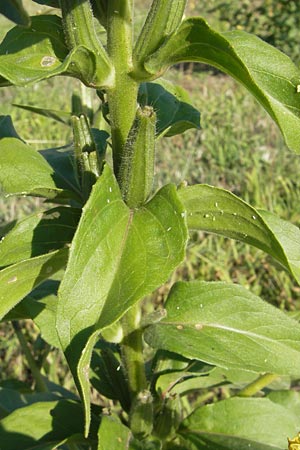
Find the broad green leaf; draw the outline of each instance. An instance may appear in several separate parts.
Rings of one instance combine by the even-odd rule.
[[[56,296],[58,289],[59,285],[59,281],[51,279],[48,279],[32,291],[19,303],[3,317],[2,321],[20,320],[32,318],[36,316],[36,309],[33,313],[33,317],[31,316],[30,307],[31,302],[38,301],[44,301],[48,297]],[[43,306],[39,307],[39,312],[42,310]],[[58,272],[56,275],[60,273]]]
[[[113,81],[111,65],[108,59],[102,53],[96,56],[91,50],[83,46],[77,46],[70,53],[66,46],[63,32],[61,19],[54,15],[41,15],[32,17],[32,22],[30,27],[26,29],[18,26],[9,31],[0,45],[0,76],[8,82],[15,85],[24,86],[58,75],[66,75],[78,78],[83,81],[86,85],[99,88],[107,87],[111,85]]]
[[[1,115],[0,118],[0,139],[1,139],[5,137],[11,137],[20,139],[20,138],[14,127],[11,117],[12,116],[5,116]]]
[[[67,400],[55,401],[40,402],[29,405],[16,410],[0,421],[0,436],[1,448],[8,450],[55,450],[58,446],[71,440],[75,443],[91,443],[92,441],[84,439],[83,434],[84,421],[83,420],[83,411],[81,405],[75,402]]]
[[[283,406],[272,401],[266,398],[231,398],[216,403],[199,408],[186,419],[181,425],[179,429],[179,433],[184,439],[192,441],[197,449],[222,450],[247,450],[250,448],[254,450],[281,450],[287,447],[287,437],[295,435],[299,428],[299,417],[287,406]]]
[[[74,198],[81,204],[82,202],[82,195],[80,191],[80,188],[76,173],[74,155],[74,149],[72,145],[67,145],[67,146],[56,148],[51,148],[39,151],[39,152],[47,162],[51,166],[58,185],[64,189],[73,193]]]
[[[296,280],[300,283],[300,231],[297,227],[286,222],[270,213],[258,211],[242,200],[238,197],[226,190],[206,185],[195,185],[189,187],[183,188],[178,191],[179,197],[187,211],[187,216],[188,226],[190,229],[207,231],[219,234],[236,239],[261,249],[269,254],[279,261],[282,265],[292,273]]]
[[[99,393],[107,398],[120,401],[120,403],[123,409],[128,412],[130,408],[131,401],[125,374],[120,361],[120,356],[116,349],[105,342],[105,341],[101,340],[97,343],[97,348],[94,349],[91,361],[91,382],[93,386]]]
[[[48,198],[76,196],[73,192],[67,191],[64,187],[64,182],[59,173],[55,173],[52,168],[42,156],[37,152],[20,140],[15,138],[4,138],[0,140],[0,188],[7,196],[14,195],[34,195]]]
[[[78,208],[65,207],[61,206],[42,212],[36,212],[17,222],[8,234],[4,236],[0,242],[0,267],[8,266],[29,258],[38,256],[63,247],[67,244],[71,242],[80,218],[81,210]]]
[[[111,450],[129,450],[133,447],[130,446],[130,441],[133,440],[132,434],[129,428],[122,424],[118,418],[114,416],[102,416],[101,422],[98,434],[98,446],[97,450],[107,450],[108,448]]]
[[[290,271],[292,272],[299,284],[300,282],[300,231],[298,227],[288,222],[269,212],[261,210],[257,210],[269,228],[274,234],[283,249],[289,264]]]
[[[52,401],[61,399],[60,395],[49,392],[29,393],[21,393],[13,389],[5,388],[0,387],[0,419],[8,415],[15,410],[29,405],[34,403]]]
[[[29,17],[27,13],[22,4],[22,0],[6,0],[0,2],[0,14],[2,14],[12,21],[22,26],[29,26],[31,22]]]
[[[281,311],[252,294],[242,286],[217,282],[213,283],[201,282],[178,282],[172,287],[166,303],[167,316],[157,324],[146,329],[145,336],[147,342],[152,346],[181,354],[186,357],[203,361],[220,367],[241,369],[256,372],[267,372],[296,377],[300,376],[300,325]]]
[[[209,64],[227,73],[240,82],[253,94],[279,126],[287,144],[290,148],[298,152],[300,151],[300,112],[298,87],[300,83],[300,71],[290,58],[275,48],[264,42],[255,36],[242,31],[232,31],[221,33],[214,31],[202,18],[190,18],[183,22],[177,31],[151,56],[146,60],[145,69],[154,77],[159,77],[169,66],[186,61],[197,61]]]
[[[21,305],[26,312],[26,316],[32,319],[39,329],[42,337],[47,343],[56,348],[60,348],[60,343],[56,331],[55,325],[56,321],[57,300],[57,293],[59,282],[55,280],[47,280],[27,296],[17,307]]]
[[[148,105],[153,107],[157,115],[156,132],[157,137],[163,136],[167,136],[167,137],[182,133],[188,129],[193,128],[200,129],[200,113],[191,104],[191,102],[187,93],[184,89],[165,80],[154,83],[141,83],[139,91],[139,103],[144,106]]]
[[[44,255],[29,259],[23,261],[8,267],[0,271],[0,320],[17,304],[37,286],[50,277],[56,272],[66,265],[68,254],[68,249],[62,249]]]
[[[60,340],[72,371],[85,402],[88,413],[89,389],[87,375],[93,346],[99,332],[119,319],[133,304],[165,282],[171,273],[184,258],[187,233],[185,222],[185,214],[177,196],[175,186],[169,185],[160,190],[146,205],[136,210],[130,210],[123,201],[117,182],[109,166],[105,166],[103,173],[94,186],[90,197],[85,207],[76,233],[71,245],[69,263],[59,291],[59,300],[57,314],[57,328]],[[87,416],[87,429],[89,419]]]

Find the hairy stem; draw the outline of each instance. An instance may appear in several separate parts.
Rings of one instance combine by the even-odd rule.
[[[23,352],[27,361],[29,367],[34,378],[36,383],[36,387],[37,391],[42,392],[47,392],[48,389],[44,380],[40,372],[33,356],[26,340],[21,330],[20,324],[16,321],[12,321],[12,325],[18,339]]]
[[[147,384],[143,356],[143,352],[142,331],[139,327],[140,315],[140,306],[136,305],[128,311],[122,319],[122,325],[124,334],[124,338],[122,344],[122,358],[126,371],[128,379],[128,384],[132,399],[141,391],[146,388]]]
[[[138,83],[129,76],[133,66],[132,57],[133,33],[133,0],[110,0],[108,8],[108,33],[107,38],[108,52],[111,60],[114,66],[115,74],[115,82],[114,87],[107,90],[111,126],[114,168],[115,174],[118,174],[119,168],[124,147],[129,131],[133,123],[136,114],[137,102]]]

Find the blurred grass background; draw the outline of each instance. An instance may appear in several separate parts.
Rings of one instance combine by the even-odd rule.
[[[193,183],[206,183],[228,189],[254,206],[272,211],[295,224],[300,226],[300,157],[287,149],[277,128],[264,111],[243,87],[227,76],[198,65],[178,66],[167,73],[167,77],[187,89],[195,105],[201,112],[201,131],[188,131],[184,135],[161,139],[157,144],[156,187],[168,182],[179,183],[183,180]],[[231,281],[242,284],[261,297],[283,309],[292,310],[300,308],[300,290],[287,273],[262,252],[238,242],[204,233],[194,233],[189,244],[186,260],[177,271],[172,281],[176,278]],[[11,114],[16,129],[20,136],[37,149],[63,145],[71,140],[70,129],[64,125],[14,107],[12,103],[26,104],[55,109],[70,110],[71,96],[74,90],[81,90],[78,81],[67,78],[57,78],[24,88],[9,87],[0,89],[1,115]],[[190,0],[188,13],[202,15],[219,30],[229,29],[234,26],[266,36],[266,24],[272,16],[272,8],[290,8],[294,2],[275,1],[233,2],[214,0],[208,3]],[[14,198],[6,199],[0,196],[0,226],[10,221],[24,216],[41,205],[40,199]],[[8,377],[12,374],[27,378],[26,368],[21,369],[21,374],[16,368],[17,356],[11,357],[15,336],[7,324],[0,329],[0,358],[5,368],[0,377]],[[287,39],[292,37],[290,56],[294,51],[294,43],[298,38],[300,27],[296,28],[300,16],[299,7],[296,13],[289,12],[289,29],[280,30],[281,39],[271,43],[280,44],[284,31]],[[138,11],[136,15],[137,29],[143,21],[149,0],[136,0]],[[48,11],[28,0],[23,2],[31,13]],[[0,39],[13,24],[8,20],[0,18]],[[235,3],[244,13],[244,17],[233,12]],[[256,14],[256,20],[249,20],[249,14]],[[159,290],[155,297],[163,296],[165,291]],[[282,14],[287,14],[287,10],[283,10]]]

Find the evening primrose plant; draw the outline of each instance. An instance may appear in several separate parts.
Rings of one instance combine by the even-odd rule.
[[[155,147],[159,152],[159,140],[200,126],[200,114],[192,105],[186,92],[162,78],[171,66],[185,62],[205,62],[230,75],[249,90],[277,124],[289,148],[300,153],[300,71],[286,55],[252,35],[241,31],[216,32],[201,17],[183,18],[187,0],[154,0],[134,41],[134,0],[35,0],[48,8],[49,14],[29,17],[19,0],[7,0],[0,5],[0,12],[18,23],[7,34],[0,45],[0,86],[26,86],[57,76],[67,76],[81,80],[85,93],[94,93],[100,104],[95,112],[86,100],[73,95],[71,112],[47,110],[32,105],[22,107],[64,123],[73,129],[73,142],[63,147],[36,151],[19,136],[8,116],[0,116],[0,183],[3,196],[35,196],[45,199],[43,210],[4,226],[0,247],[0,315],[2,321],[12,321],[34,378],[33,388],[29,390],[15,380],[2,384],[0,392],[0,450],[96,449],[101,450],[168,449],[277,450],[298,448],[300,394],[292,388],[300,377],[300,325],[296,319],[262,300],[243,287],[232,283],[197,281],[177,281],[169,289],[163,304],[149,301],[151,293],[166,284],[184,259],[190,231],[206,231],[242,241],[266,252],[299,283],[300,279],[300,233],[297,227],[264,210],[257,210],[227,190],[206,185],[167,184],[157,191],[153,189]],[[26,343],[18,322],[23,319],[32,319],[40,330],[43,342],[63,352],[79,394],[56,384],[45,376],[43,358],[37,359]]]

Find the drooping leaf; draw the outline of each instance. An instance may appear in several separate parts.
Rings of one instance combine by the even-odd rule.
[[[101,54],[95,55],[90,49],[83,46],[77,46],[70,53],[66,46],[63,32],[61,19],[54,15],[39,15],[32,18],[32,22],[30,27],[26,29],[18,26],[9,31],[0,45],[0,73],[2,85],[6,82],[16,85],[23,86],[43,80],[54,76],[63,74],[77,78],[81,80],[87,85],[94,87],[101,88],[108,87],[112,82],[111,71],[112,71],[109,59]]]
[[[295,435],[299,427],[299,418],[288,406],[284,406],[277,404],[266,398],[232,398],[199,408],[186,419],[180,426],[179,433],[183,438],[193,443],[197,449],[219,450],[246,450],[250,448],[254,450],[281,450],[287,446],[287,436]]]
[[[42,108],[30,105],[17,104],[13,104],[13,106],[35,113],[54,120],[61,123],[68,125],[71,125],[71,113],[69,112],[57,110]]]
[[[76,233],[71,246],[69,263],[60,288],[57,315],[57,328],[61,343],[86,405],[87,414],[89,410],[88,404],[89,400],[88,371],[92,348],[99,332],[117,320],[138,300],[151,292],[165,281],[171,273],[183,259],[187,236],[184,211],[181,204],[178,200],[175,187],[171,185],[166,186],[157,193],[149,203],[137,210],[130,210],[122,200],[118,185],[109,167],[105,166],[103,173],[94,186],[90,197],[85,207]],[[87,415],[87,429],[89,420]]]
[[[57,207],[46,211],[34,213],[17,222],[8,234],[4,236],[0,242],[0,267],[8,266],[29,258],[41,255],[60,248],[71,242],[80,218],[81,211],[79,208],[63,207]]]
[[[42,156],[36,151],[18,139],[14,138],[4,138],[0,140],[0,188],[7,196],[12,195],[34,195],[48,198],[63,197],[78,197],[75,193],[65,189],[65,184],[59,173],[54,172],[52,168]]]
[[[166,303],[167,316],[158,323],[147,328],[145,335],[146,341],[152,346],[181,354],[186,357],[203,361],[220,367],[241,369],[256,372],[268,372],[280,375],[299,377],[300,373],[300,325],[281,311],[257,297],[241,286],[217,282],[212,283],[202,282],[178,282],[172,287]]]
[[[182,133],[188,129],[194,128],[199,129],[200,127],[200,114],[198,110],[193,107],[186,91],[179,86],[163,80],[155,83],[142,83],[140,86],[138,100],[140,104],[144,106],[148,105],[153,107],[157,115],[156,132],[157,138],[163,135],[168,137]]]
[[[300,282],[300,231],[298,227],[290,223],[267,211],[258,210],[261,216],[269,228],[274,234],[283,249],[289,264],[290,271],[292,272],[299,284]]]
[[[197,61],[207,63],[227,73],[240,82],[253,94],[279,126],[287,144],[290,148],[298,152],[300,151],[300,128],[299,123],[300,117],[299,96],[298,87],[300,83],[300,71],[290,58],[255,36],[242,31],[232,31],[221,33],[214,31],[202,18],[190,18],[183,22],[177,31],[151,56],[146,60],[145,68],[154,78],[160,76],[169,66],[186,61]]]
[[[51,278],[51,276],[65,266],[68,255],[68,250],[64,248],[44,255],[29,259],[23,261],[8,267],[0,271],[0,319],[1,319],[28,294],[36,287],[45,280]]]
[[[72,442],[75,444],[90,444],[94,441],[84,439],[83,434],[84,421],[83,420],[83,411],[81,405],[75,402],[67,400],[56,401],[38,402],[16,410],[0,421],[0,438],[1,446],[6,450],[54,450],[59,446],[67,442]]]
[[[12,116],[5,116],[1,115],[0,118],[0,139],[1,139],[5,137],[11,137],[20,139],[20,138],[14,127],[11,117]]]
[[[22,4],[22,0],[6,0],[1,2],[0,3],[0,14],[2,14],[8,18],[10,20],[18,24],[19,25],[28,27],[29,26],[31,22],[30,18],[27,13]]]
[[[201,230],[219,234],[236,239],[261,249],[269,254],[279,261],[284,267],[290,271],[298,282],[300,282],[300,230],[295,226],[278,218],[270,213],[258,211],[248,204],[233,194],[226,190],[206,185],[195,185],[178,190],[178,194],[187,211],[188,228],[196,230]]]

